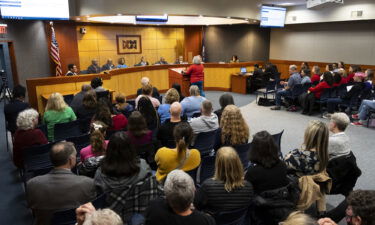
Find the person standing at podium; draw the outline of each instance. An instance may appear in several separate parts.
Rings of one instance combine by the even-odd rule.
[[[202,59],[201,56],[198,55],[193,57],[193,65],[191,65],[185,73],[185,74],[190,76],[190,85],[194,85],[198,86],[200,92],[200,96],[205,97],[205,94],[203,89],[204,87],[204,67],[202,63]]]

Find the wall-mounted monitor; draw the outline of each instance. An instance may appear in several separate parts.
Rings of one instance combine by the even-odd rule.
[[[0,1],[1,15],[3,19],[22,19],[29,20],[27,19],[34,20],[69,20],[69,5],[68,0],[7,0],[5,1]]]
[[[139,22],[157,22],[166,23],[168,20],[168,15],[137,15],[136,17],[136,21]]]
[[[266,6],[262,6],[261,9],[261,19],[260,26],[263,27],[284,27],[285,21],[286,12],[286,8],[276,7]]]

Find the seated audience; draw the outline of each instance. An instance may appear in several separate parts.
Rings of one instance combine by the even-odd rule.
[[[193,137],[193,133],[192,129],[188,123],[184,122],[175,126],[173,133],[176,145],[176,148],[172,149],[164,147],[158,150],[155,156],[155,160],[157,164],[158,168],[156,172],[156,177],[159,182],[163,182],[168,173],[175,169],[180,169],[185,171],[189,171],[194,169],[199,166],[201,161],[200,152],[196,149],[188,149],[191,143]]]
[[[201,111],[201,116],[193,118],[189,121],[191,127],[192,127],[194,135],[196,136],[200,133],[213,131],[218,129],[219,125],[218,118],[216,114],[212,112],[213,110],[212,104],[209,100],[205,100],[202,102]]]
[[[87,159],[91,158],[92,157],[96,157],[103,156],[107,147],[108,142],[109,141],[105,140],[106,131],[108,127],[106,124],[100,121],[93,121],[90,126],[90,145],[86,147],[81,149],[80,154],[80,158],[81,162],[83,162]]]
[[[301,83],[302,85],[306,84],[310,84],[311,82],[311,81],[310,77],[311,73],[309,69],[304,68],[304,69],[301,70],[301,76],[302,78]]]
[[[47,125],[48,133],[48,140],[53,142],[54,138],[54,128],[55,124],[62,123],[64,123],[76,120],[76,116],[74,112],[71,107],[68,106],[65,102],[63,96],[59,93],[52,93],[48,99],[43,117],[43,123]]]
[[[107,60],[106,64],[103,65],[101,69],[101,71],[110,70],[114,69],[116,68],[114,64],[113,65],[113,60],[111,59],[107,59]]]
[[[158,114],[151,101],[150,98],[146,97],[141,97],[139,100],[138,104],[137,109],[143,116],[146,120],[147,125],[148,129],[153,131],[159,127],[159,118]]]
[[[91,90],[92,91],[87,91],[84,95],[84,97],[82,101],[82,104],[75,109],[74,110],[75,113],[78,119],[88,121],[86,120],[91,120],[95,113],[96,112],[97,104],[96,92]]]
[[[375,191],[371,190],[357,190],[352,192],[347,199],[348,206],[346,212],[347,215],[346,220],[347,223],[353,225],[373,225],[375,220]],[[328,218],[323,218],[318,221],[319,225],[337,225],[335,222]]]
[[[145,179],[148,177],[152,176],[151,170],[149,166],[143,159],[139,159],[136,152],[135,148],[131,145],[131,141],[129,137],[123,132],[117,132],[111,136],[107,147],[106,154],[100,166],[97,170],[95,175],[94,182],[95,186],[100,193],[104,193],[116,189],[123,189],[128,188],[136,183]]]
[[[340,68],[337,73],[339,73],[341,77],[340,85],[345,84],[347,84],[349,81],[347,75],[347,73],[344,69]]]
[[[195,209],[192,205],[195,193],[195,187],[193,179],[186,173],[179,169],[175,169],[168,174],[164,185],[165,199],[156,200],[151,203],[146,212],[146,218],[145,225],[192,225],[190,224],[199,225],[215,225],[216,223],[212,217]]]
[[[20,85],[16,85],[13,89],[12,93],[12,97],[11,101],[7,104],[6,104],[4,108],[4,112],[7,128],[13,135],[16,130],[17,128],[16,121],[19,113],[24,110],[31,107],[30,106],[25,100],[26,88]]]
[[[245,180],[244,179],[244,169],[237,153],[232,147],[221,147],[217,153],[215,163],[215,174],[213,178],[205,180],[199,189],[197,190],[194,202],[194,206],[199,210],[205,211],[210,214],[214,214],[220,212],[234,210],[244,208],[249,206],[253,199],[253,189],[251,183]]]
[[[249,136],[250,134],[249,127],[247,123],[244,119],[239,108],[234,105],[227,105],[224,109],[220,123],[220,129],[217,135],[218,137],[214,148],[217,149],[222,146],[232,146],[244,144],[248,143]]]
[[[287,167],[288,173],[295,176],[300,177],[307,175],[311,175],[319,173],[325,170],[328,163],[328,148],[329,132],[328,128],[325,123],[317,120],[314,120],[309,122],[308,126],[305,131],[304,136],[304,141],[300,149],[293,150],[286,155],[284,159]]]
[[[313,108],[316,100],[319,100],[321,96],[325,89],[328,89],[333,87],[333,76],[331,72],[325,72],[323,75],[323,80],[319,84],[314,87],[309,87],[308,92],[303,94],[299,96],[299,100],[301,104],[302,109],[302,114],[306,114],[311,115],[313,114]]]
[[[339,61],[338,64],[338,68],[346,70],[345,69],[345,65],[343,61]]]
[[[136,95],[138,96],[142,94],[142,89],[145,85],[151,84],[150,81],[151,80],[147,77],[142,77],[141,82],[142,88],[139,88]],[[159,100],[160,99],[160,95],[158,89],[156,87],[152,87],[152,97],[153,97]]]
[[[318,66],[313,66],[312,73],[313,73],[311,77],[311,82],[313,85],[317,85],[320,81],[320,75],[321,77],[320,71],[320,67]]]
[[[204,97],[200,96],[200,92],[198,86],[195,85],[191,85],[189,89],[190,95],[189,97],[185,97],[181,102],[183,113],[183,115],[186,115],[189,120],[194,114],[195,113],[199,113],[200,111],[202,102],[207,99]]]
[[[96,210],[94,206],[93,206],[91,202],[79,206],[76,210],[76,215],[77,225],[123,225],[123,221],[122,220],[117,213],[108,208]]]
[[[371,69],[367,69],[365,72],[365,79],[366,77],[365,82],[366,80],[365,84],[365,88],[369,90],[371,90],[373,87],[374,72],[375,71]]]
[[[143,55],[140,59],[140,60],[141,61],[134,65],[135,66],[146,66],[150,64],[145,60],[144,56]]]
[[[338,72],[339,66],[338,68],[338,63],[333,63],[332,66],[332,70],[333,68],[332,72],[334,73]]]
[[[160,118],[160,122],[163,123],[168,119],[170,118],[170,108],[171,104],[175,102],[179,102],[179,95],[176,89],[172,88],[168,90],[165,95],[165,103],[160,105],[158,109],[158,113]]]
[[[230,61],[230,63],[239,63],[239,60],[237,55],[233,55]]]
[[[181,85],[177,83],[173,83],[172,88],[176,89],[179,94],[179,102],[180,102],[186,97],[182,94],[181,89]]]
[[[174,63],[175,64],[185,64],[188,62],[184,62],[183,56],[180,55],[176,60]]]
[[[276,106],[272,107],[271,110],[280,110],[281,108],[282,101],[282,97],[289,96],[293,95],[292,94],[292,91],[295,85],[300,84],[302,79],[300,74],[298,73],[296,65],[290,65],[289,68],[289,72],[291,76],[289,77],[288,82],[282,81],[279,83],[285,87],[281,90],[278,90],[276,93],[276,97],[275,102]]]
[[[92,89],[96,92],[102,92],[106,91],[106,89],[102,87],[103,83],[102,79],[100,77],[96,77],[91,80],[91,85]]]
[[[338,72],[334,72],[333,75],[333,85],[331,86],[336,87],[337,87],[341,85],[342,81],[341,82],[342,78],[341,76]]]
[[[101,72],[100,67],[98,64],[98,60],[96,59],[92,59],[92,63],[87,69],[87,74],[94,74],[99,73]]]
[[[165,58],[164,57],[160,57],[159,61],[158,61],[153,64],[158,65],[164,65],[169,63],[165,60]]]
[[[355,75],[355,73],[360,72],[362,72],[362,70],[360,66],[356,65],[351,65],[349,68],[349,70],[347,78],[348,83],[354,82],[353,81],[353,79]]]
[[[70,105],[74,111],[75,110],[79,107],[81,106],[84,96],[84,94],[88,91],[92,90],[92,89],[91,85],[87,84],[83,84],[81,87],[81,91],[74,95],[72,102],[71,101]]]
[[[36,110],[32,109],[26,109],[18,114],[17,121],[17,129],[14,135],[13,146],[13,161],[16,167],[23,168],[23,154],[24,150],[30,147],[35,146],[46,144],[48,143],[48,141],[44,134],[41,130],[36,128],[38,124],[39,114]]]
[[[66,76],[70,76],[77,75],[78,70],[76,65],[74,64],[69,64],[68,66],[68,70],[66,74]]]
[[[139,99],[142,97],[148,97],[151,101],[154,108],[156,108],[160,106],[160,102],[159,99],[152,97],[152,94],[153,88],[151,84],[147,84],[142,87],[142,94],[138,96],[135,100],[135,105],[137,109]]]
[[[136,111],[134,111],[129,118],[128,131],[126,132],[129,138],[132,145],[136,147],[139,146],[151,143],[152,141],[152,131],[147,128],[147,124],[145,119],[140,112]]]
[[[361,126],[365,125],[368,118],[368,114],[370,110],[375,110],[375,100],[369,100],[363,99],[357,113],[358,114],[353,114],[352,117],[354,119],[359,121],[357,121],[352,123],[352,125]]]
[[[333,73],[333,65],[331,64],[327,64],[325,68],[325,72],[329,72]]]
[[[111,130],[116,131],[125,129],[128,123],[127,118],[121,113],[115,113],[113,108],[111,104],[108,99],[104,98],[100,98],[98,102],[97,110],[93,118],[93,120],[98,120],[102,122],[108,126],[108,130]]]
[[[279,223],[282,225],[317,225],[317,224],[316,220],[315,220],[308,215],[298,211],[290,214],[285,221]]]
[[[334,133],[329,137],[328,148],[329,159],[332,160],[331,159],[350,154],[350,151],[349,138],[345,133],[345,131],[350,122],[350,120],[348,116],[344,113],[335,113],[330,117],[329,128],[330,132]]]
[[[263,73],[263,69],[260,68],[258,64],[254,64],[254,70],[252,76],[247,79],[247,92],[252,93],[263,87],[265,87],[269,81],[270,77],[268,76],[269,74],[266,75],[264,71]]]
[[[235,105],[234,102],[233,96],[232,95],[228,93],[224,93],[224,94],[220,96],[219,101],[220,106],[222,107],[214,112],[218,117],[219,122],[220,122],[222,113],[227,105]]]
[[[294,209],[292,194],[288,188],[289,182],[287,175],[287,169],[285,164],[279,157],[279,149],[271,135],[266,131],[262,131],[255,134],[252,141],[251,150],[249,153],[249,159],[252,164],[248,169],[245,178],[248,181],[253,185],[255,194],[264,200],[268,206],[264,207],[259,205],[254,206],[254,212],[252,216],[253,220],[259,222],[259,224],[276,224],[287,217],[288,214]],[[284,194],[288,192],[288,196]]]
[[[182,122],[181,115],[182,110],[181,105],[180,103],[176,102],[175,102],[171,104],[170,109],[170,115],[171,115],[170,119],[168,119],[162,124],[158,130],[157,134],[157,138],[161,143],[162,146],[170,148],[174,148],[176,147],[173,134],[174,128],[177,125]]]
[[[116,95],[115,100],[116,102],[115,107],[117,111],[122,113],[123,114],[128,118],[134,110],[134,106],[126,102],[126,98],[124,94],[120,93]]]
[[[308,62],[302,62],[301,65],[301,73],[303,69],[304,71],[305,69],[310,70],[310,68],[308,64]]]
[[[277,66],[269,62],[266,62],[264,66],[264,75],[265,79],[264,80],[266,84],[269,80],[274,81],[279,75],[278,71]]]
[[[128,67],[125,63],[125,59],[126,58],[122,57],[118,59],[118,63],[117,68],[119,69],[124,68],[128,68]]]
[[[345,103],[349,105],[352,100],[352,98],[358,98],[362,91],[365,87],[365,85],[363,81],[364,75],[363,73],[357,73],[354,77],[354,82],[350,90],[346,92],[342,95],[336,98],[331,98],[327,99],[327,109],[328,113],[324,114],[323,117],[325,118],[329,118],[339,104],[341,104]]]
[[[38,176],[33,178],[27,182],[26,191],[28,206],[33,210],[34,218],[34,224],[39,225],[49,225],[54,212],[60,210],[75,208],[82,204],[92,201],[96,197],[93,180],[90,178],[73,174],[71,170],[76,164],[76,150],[73,143],[69,142],[59,142],[53,146],[50,152],[50,158],[54,169],[46,175]]]

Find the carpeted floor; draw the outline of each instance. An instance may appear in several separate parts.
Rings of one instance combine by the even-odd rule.
[[[266,130],[273,134],[285,130],[282,138],[281,149],[284,154],[291,150],[300,146],[303,140],[303,134],[307,123],[311,120],[316,119],[328,122],[327,120],[316,117],[309,117],[296,113],[288,112],[284,110],[278,111],[272,111],[267,107],[255,105],[255,95],[244,95],[232,93],[237,106],[241,107],[243,114],[250,127],[252,135],[261,130]],[[0,224],[25,225],[30,225],[31,221],[31,215],[26,206],[25,196],[22,183],[6,149],[5,131],[3,109],[3,105],[1,102],[0,107],[0,146],[0,169],[1,173],[0,180]],[[351,140],[351,147],[358,160],[358,164],[362,171],[362,175],[357,182],[356,189],[375,189],[375,182],[374,178],[375,170],[371,165],[375,158],[375,137],[374,139],[375,130],[362,127],[349,126],[347,133]],[[219,98],[224,92],[208,91],[205,96],[212,101],[215,110],[220,108],[219,103]],[[328,196],[328,203],[333,206],[343,199],[341,196]]]

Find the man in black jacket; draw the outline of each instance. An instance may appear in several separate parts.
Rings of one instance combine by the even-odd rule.
[[[20,85],[16,85],[18,86],[15,86],[12,93],[13,97],[11,101],[4,107],[4,112],[7,125],[7,129],[13,134],[15,132],[17,128],[16,121],[19,113],[24,110],[31,107],[30,106],[25,100],[26,88]]]

